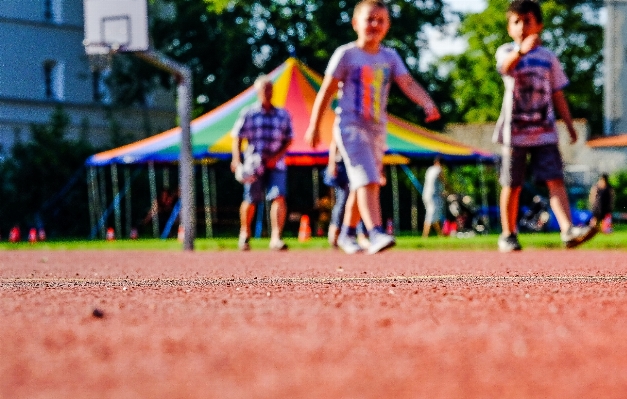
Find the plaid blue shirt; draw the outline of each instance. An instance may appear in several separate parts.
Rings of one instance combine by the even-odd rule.
[[[288,112],[281,108],[273,107],[268,113],[263,109],[260,103],[256,103],[242,110],[231,132],[233,139],[246,139],[249,145],[254,146],[254,153],[259,153],[263,161],[277,153],[285,144],[293,139],[293,134],[291,118]],[[282,157],[276,164],[276,169],[281,170],[286,170],[285,157]]]

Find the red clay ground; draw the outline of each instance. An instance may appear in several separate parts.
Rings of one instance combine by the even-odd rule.
[[[0,251],[0,398],[500,398],[627,398],[627,266],[625,251],[525,251],[521,253],[393,251],[375,256],[349,256],[330,251],[254,252],[80,252]],[[101,319],[91,314],[96,307],[105,314]]]

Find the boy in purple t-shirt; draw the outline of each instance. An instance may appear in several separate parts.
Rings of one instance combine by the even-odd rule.
[[[502,45],[496,52],[497,68],[504,80],[505,92],[501,113],[495,131],[494,141],[503,145],[503,154],[500,181],[502,188],[500,199],[502,233],[498,241],[499,250],[503,252],[517,251],[521,249],[517,236],[517,220],[519,201],[528,156],[535,180],[545,182],[550,192],[550,203],[561,230],[561,239],[567,248],[573,248],[592,238],[596,232],[596,228],[573,226],[564,181],[562,158],[558,148],[558,136],[555,124],[555,110],[559,113],[568,129],[572,143],[576,142],[577,134],[573,126],[569,108],[562,90],[569,82],[556,57],[550,50],[541,46],[540,34],[543,29],[541,8],[537,2],[530,0],[514,0],[507,10],[507,31],[514,42]]]
[[[390,28],[389,11],[382,0],[363,0],[355,6],[352,21],[352,25],[358,36],[356,41],[339,47],[330,59],[321,87],[313,107],[310,124],[305,136],[306,141],[314,148],[319,142],[319,128],[323,113],[336,93],[340,90],[333,135],[345,163],[351,190],[357,197],[358,214],[347,207],[337,244],[347,253],[354,253],[361,250],[356,239],[356,227],[360,215],[370,235],[369,253],[373,254],[395,245],[394,237],[383,232],[379,197],[380,179],[385,148],[387,119],[386,110],[389,91],[392,82],[398,84],[406,96],[425,110],[427,123],[440,118],[439,111],[425,90],[411,77],[397,52],[380,44]]]

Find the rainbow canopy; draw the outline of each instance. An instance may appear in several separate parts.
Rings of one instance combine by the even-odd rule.
[[[291,113],[295,138],[288,152],[288,165],[314,165],[326,163],[334,116],[333,112],[325,112],[321,127],[321,144],[315,149],[311,149],[305,142],[303,138],[310,119],[310,115],[316,95],[323,78],[295,58],[290,58],[268,75],[274,84],[273,104],[285,108]],[[495,160],[494,154],[479,150],[449,139],[441,134],[433,132],[389,114],[387,143],[388,147],[388,163],[406,162],[407,158],[432,158],[437,154],[449,161]],[[195,160],[210,159],[231,160],[231,130],[241,110],[245,107],[257,101],[257,94],[253,86],[220,106],[192,121],[191,126],[192,153]],[[99,166],[113,164],[130,164],[150,162],[174,162],[179,159],[181,135],[181,131],[178,127],[156,135],[121,147],[96,154],[88,158],[86,162],[87,166]]]

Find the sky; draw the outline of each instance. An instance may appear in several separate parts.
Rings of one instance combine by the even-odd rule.
[[[427,28],[426,31],[429,42],[429,50],[424,53],[421,62],[421,68],[425,69],[427,65],[436,59],[444,55],[451,54],[457,54],[463,52],[468,44],[461,38],[454,39],[447,37],[438,31],[434,29]],[[444,2],[449,6],[452,11],[469,12],[482,12],[487,6],[486,0],[445,0]],[[456,27],[454,24],[447,28],[447,31],[453,33]]]

